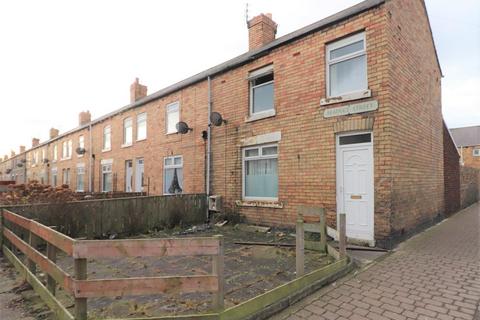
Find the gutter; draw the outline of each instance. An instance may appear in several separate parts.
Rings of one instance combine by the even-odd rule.
[[[93,150],[93,146],[92,129],[92,125],[90,121],[89,128],[89,192],[93,192],[92,188],[93,186],[93,155],[94,157]]]
[[[207,155],[206,178],[206,195],[207,199],[206,214],[206,219],[208,222],[209,218],[209,208],[208,204],[210,193],[210,178],[211,170],[210,172],[211,162],[211,122],[210,117],[212,110],[212,105],[211,82],[211,77],[209,76],[207,77],[208,87],[208,115],[207,138]]]

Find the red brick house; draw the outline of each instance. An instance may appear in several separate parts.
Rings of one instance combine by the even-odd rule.
[[[50,183],[64,182],[79,190],[109,191],[114,189],[125,191],[149,190],[152,194],[203,193],[222,196],[224,210],[244,215],[249,221],[260,224],[287,226],[294,224],[298,205],[326,207],[329,226],[335,227],[337,212],[347,213],[347,235],[351,238],[388,247],[404,236],[442,217],[445,211],[443,128],[440,93],[442,76],[424,2],[420,0],[368,0],[279,38],[275,38],[277,25],[269,14],[255,17],[249,21],[249,52],[150,95],[137,79],[131,86],[131,101],[129,105],[93,121],[84,113],[77,128],[60,135],[52,135],[50,140],[32,147],[27,153],[30,176],[43,174]],[[212,113],[225,119],[209,125]],[[38,156],[46,159],[38,164]]]

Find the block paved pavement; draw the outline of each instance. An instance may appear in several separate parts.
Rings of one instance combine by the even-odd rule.
[[[405,320],[410,319],[433,319],[448,320],[453,319],[480,320],[480,205],[477,203],[403,243],[391,254],[361,271],[320,290],[271,318],[271,320],[296,320],[307,319],[311,320],[330,319],[338,320],[349,319],[357,320],[368,319],[374,320],[383,319]]]

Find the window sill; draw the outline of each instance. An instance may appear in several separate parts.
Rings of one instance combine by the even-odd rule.
[[[127,148],[132,146],[134,144],[130,143],[128,144],[123,144],[122,143],[121,148]]]
[[[257,200],[237,200],[236,199],[235,204],[240,207],[256,207],[271,208],[280,209],[284,207],[283,202],[279,202],[278,200],[267,201],[265,200],[261,201]]]
[[[63,162],[61,161],[71,160],[71,157],[66,157],[68,158],[63,158],[59,161]]]
[[[178,131],[174,131],[176,132],[168,132],[164,134],[167,136],[177,134],[178,134]]]
[[[365,98],[369,98],[372,96],[371,91],[372,90],[369,89],[365,90],[353,93],[335,97],[323,98],[321,100],[319,105],[324,106],[338,103],[356,100]]]
[[[276,111],[274,109],[269,111],[255,114],[250,115],[245,118],[245,122],[251,122],[267,118],[273,117],[276,115]]]
[[[137,139],[136,142],[146,141],[147,139],[148,138],[144,138],[140,139]]]
[[[101,152],[107,152],[111,151],[111,147],[110,149],[102,149]]]

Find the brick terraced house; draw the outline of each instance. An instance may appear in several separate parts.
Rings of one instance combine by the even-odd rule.
[[[471,127],[451,128],[450,131],[452,135],[460,154],[462,164],[466,166],[475,168],[480,169],[480,126],[469,126]]]
[[[259,15],[248,22],[249,52],[147,96],[147,87],[136,80],[131,87],[131,100],[129,105],[92,121],[88,112],[80,113],[79,127],[60,135],[52,128],[49,141],[34,144],[26,153],[27,178],[41,180],[56,185],[67,182],[73,189],[85,191],[146,191],[147,186],[151,194],[203,193],[222,196],[223,210],[244,215],[250,222],[267,225],[290,226],[294,224],[298,206],[326,207],[329,226],[335,227],[338,212],[347,213],[347,234],[349,238],[388,247],[406,235],[442,217],[445,211],[443,125],[441,103],[441,72],[424,2],[420,0],[368,0],[301,29],[276,39],[277,25],[269,14]]]

